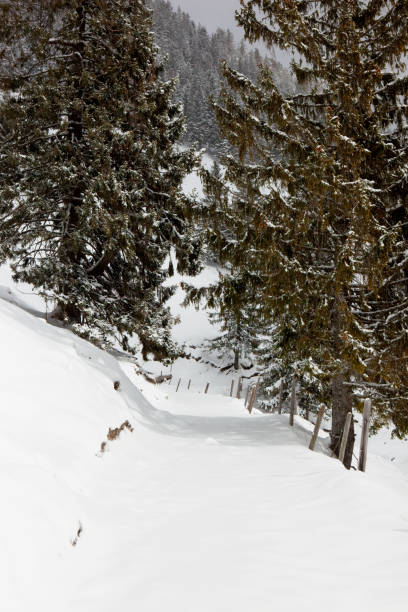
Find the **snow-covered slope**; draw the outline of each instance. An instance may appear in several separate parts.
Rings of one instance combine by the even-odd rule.
[[[15,290],[1,289],[0,310],[0,462],[2,495],[0,548],[1,612],[207,612],[336,611],[404,612],[407,604],[408,484],[405,476],[389,459],[370,454],[367,474],[348,472],[326,453],[326,438],[320,438],[317,452],[307,451],[311,425],[299,418],[294,429],[289,428],[286,416],[248,416],[241,401],[227,397],[228,377],[203,394],[208,371],[195,369],[195,391],[175,391],[175,384],[153,387],[136,374],[132,364],[117,360],[62,329],[49,326],[44,319],[23,309],[25,301]],[[126,429],[101,452],[109,428],[117,428],[128,420],[134,431]],[[186,359],[184,377],[192,375]],[[113,381],[121,381],[117,391]]]

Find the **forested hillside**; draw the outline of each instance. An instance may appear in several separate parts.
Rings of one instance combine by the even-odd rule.
[[[256,48],[249,49],[245,43],[235,41],[231,32],[219,29],[211,36],[203,26],[197,26],[187,13],[177,10],[166,0],[150,0],[154,13],[154,26],[157,43],[160,49],[160,56],[169,56],[165,69],[165,78],[178,78],[175,98],[183,103],[187,130],[183,140],[188,144],[196,142],[202,147],[207,147],[209,151],[223,151],[229,146],[221,137],[214,113],[210,106],[209,100],[210,96],[217,96],[221,86],[220,64],[224,59],[230,66],[256,82],[259,64],[266,63],[272,67],[276,79],[284,91],[294,87],[288,72],[272,57],[264,58]]]
[[[235,41],[228,30],[211,34],[165,0],[0,0],[0,463],[3,467],[0,546],[1,612],[271,612],[407,612],[408,419],[408,0],[233,0],[202,0],[199,6],[217,21],[228,4],[247,42]],[[290,74],[272,58],[263,58],[250,43],[291,56]]]

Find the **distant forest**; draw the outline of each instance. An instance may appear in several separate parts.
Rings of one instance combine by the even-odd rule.
[[[154,21],[156,40],[161,56],[168,56],[164,74],[165,78],[178,78],[176,100],[183,102],[187,130],[183,140],[185,144],[197,143],[201,147],[205,147],[210,152],[224,153],[229,147],[221,138],[214,114],[209,102],[210,95],[217,97],[221,84],[220,62],[225,59],[229,65],[254,81],[256,81],[259,63],[268,63],[273,69],[275,77],[285,91],[293,89],[293,82],[288,71],[272,57],[264,58],[257,49],[249,49],[245,42],[235,43],[232,32],[221,29],[210,35],[204,27],[196,25],[187,13],[177,10],[166,0],[151,0],[150,3],[154,11]]]

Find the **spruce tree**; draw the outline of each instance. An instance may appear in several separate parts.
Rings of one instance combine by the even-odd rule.
[[[228,143],[220,137],[220,132],[209,102],[210,95],[217,95],[221,82],[220,63],[223,59],[252,79],[256,74],[259,61],[269,62],[277,79],[283,89],[293,86],[289,83],[290,79],[286,70],[276,62],[272,54],[270,58],[261,60],[261,54],[257,51],[249,51],[246,44],[235,44],[231,32],[219,29],[211,36],[202,26],[198,27],[187,14],[176,8],[167,0],[149,0],[153,9],[154,26],[161,54],[169,56],[165,71],[166,77],[179,79],[174,97],[183,103],[187,129],[182,141],[186,144],[197,143],[201,147],[206,147],[208,151],[216,155],[229,149]]]
[[[9,259],[16,279],[29,282],[48,298],[55,300],[59,316],[70,322],[78,333],[105,341],[115,335],[127,349],[130,337],[136,332],[142,342],[145,355],[150,351],[163,358],[173,352],[170,336],[171,315],[165,304],[173,289],[160,287],[168,275],[164,265],[171,248],[175,249],[180,272],[195,273],[197,246],[190,239],[189,213],[192,204],[181,192],[182,179],[195,165],[195,155],[191,150],[181,151],[175,146],[183,131],[183,117],[179,106],[171,102],[175,83],[161,81],[150,11],[143,0],[69,0],[59,3],[58,17],[49,25],[33,22],[30,11],[26,20],[27,1],[14,3],[15,16],[7,21],[16,26],[21,18],[30,41],[30,68],[5,79],[5,85],[15,89],[1,101],[0,186],[0,252],[2,261]],[[14,40],[8,40],[6,51],[21,40],[21,28],[14,29]]]
[[[294,0],[288,2],[253,0],[243,3],[237,17],[251,43],[259,40],[295,52],[292,69],[305,92],[283,95],[267,66],[261,66],[256,84],[226,65],[224,71],[227,86],[215,108],[223,135],[235,146],[239,158],[227,157],[224,186],[208,174],[204,177],[215,201],[228,203],[224,218],[233,236],[222,247],[234,264],[252,268],[252,277],[262,288],[262,309],[266,319],[276,320],[278,332],[285,329],[284,321],[290,320],[296,342],[291,344],[291,357],[298,364],[312,364],[322,390],[331,384],[332,408],[332,450],[337,453],[346,415],[375,384],[399,387],[403,411],[407,414],[407,364],[398,368],[398,379],[389,368],[386,382],[373,380],[381,376],[382,336],[374,316],[380,308],[378,298],[395,257],[400,264],[400,291],[406,279],[402,255],[405,238],[401,227],[406,217],[406,162],[407,78],[402,75],[408,40],[408,2],[324,0],[312,3]],[[354,433],[351,427],[344,465],[351,466]],[[400,348],[404,321],[400,315],[396,333]],[[402,221],[391,219],[396,208]],[[382,321],[394,338],[389,321]],[[242,219],[246,218],[247,232],[243,232]],[[247,197],[237,199],[235,194],[244,192]]]
[[[248,368],[252,365],[254,352],[258,345],[258,325],[256,301],[250,300],[246,293],[245,281],[238,275],[227,269],[219,271],[219,278],[217,282],[207,287],[199,288],[183,285],[187,293],[187,303],[194,303],[198,308],[203,302],[210,311],[209,316],[210,323],[219,326],[220,334],[208,342],[209,349],[216,352],[220,357],[232,360],[224,366],[239,370],[243,365]]]
[[[327,385],[323,385],[319,377],[320,371],[318,365],[310,358],[299,359],[297,347],[298,339],[296,320],[292,317],[288,318],[283,316],[268,324],[260,325],[258,331],[259,338],[255,353],[257,366],[261,374],[261,384],[258,392],[258,396],[264,409],[270,411],[277,410],[282,400],[284,413],[289,411],[293,379],[296,378],[297,396],[297,405],[299,409],[299,414],[309,419],[311,414],[317,414],[320,402],[329,400]]]
[[[228,364],[232,366],[235,370],[239,370],[243,366],[247,368],[251,367],[253,358],[253,353],[257,343],[257,337],[254,331],[252,313],[248,313],[248,308],[241,308],[238,310],[234,307],[234,303],[227,300],[223,302],[218,301],[218,311],[209,314],[211,324],[212,323],[219,326],[221,334],[209,342],[210,349],[216,351],[221,356],[229,358],[232,357],[232,363]],[[240,280],[233,278],[229,278],[223,277],[223,283],[224,287],[232,282],[233,285]]]
[[[229,192],[224,187],[224,173],[219,163],[214,161],[210,172],[202,171],[204,176],[211,176],[211,185],[204,183],[204,197],[195,210],[198,227],[202,229],[207,256],[218,269],[218,281],[208,286],[199,288],[185,285],[187,295],[186,302],[194,303],[197,307],[204,302],[210,310],[210,321],[219,327],[221,332],[219,336],[209,342],[209,347],[225,357],[231,358],[234,369],[238,370],[244,361],[252,360],[254,351],[258,345],[258,333],[260,329],[258,298],[253,279],[248,280],[248,275],[252,273],[250,261],[248,257],[248,267],[243,266],[241,262],[232,259],[231,243],[237,243],[237,238],[229,216],[233,211]],[[239,218],[241,232],[239,240],[247,231],[247,221],[243,209]],[[217,184],[219,198],[213,198],[213,190]]]

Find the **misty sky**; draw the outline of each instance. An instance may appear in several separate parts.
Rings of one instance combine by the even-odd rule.
[[[218,27],[225,29],[229,29],[233,32],[235,40],[239,40],[244,37],[243,29],[239,27],[236,23],[234,15],[236,9],[240,8],[240,0],[169,0],[176,8],[180,7],[183,11],[187,12],[196,23],[205,26],[210,33],[214,32]],[[286,65],[290,59],[287,54],[279,50],[275,50],[277,59]],[[267,49],[260,43],[255,44],[263,54]]]
[[[236,26],[234,15],[235,9],[239,8],[240,4],[239,0],[171,0],[171,2],[177,9],[178,5],[183,10],[189,13],[192,18],[196,23],[200,23],[206,27],[209,31],[213,32],[219,27],[232,30],[236,34],[240,33],[241,29]]]

